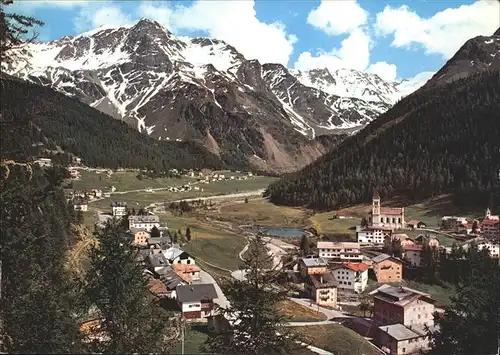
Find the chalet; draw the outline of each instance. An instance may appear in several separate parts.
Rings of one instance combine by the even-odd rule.
[[[333,267],[333,274],[338,284],[337,288],[348,291],[352,291],[356,293],[360,293],[365,290],[368,282],[368,273],[369,265],[362,263],[345,263]]]
[[[181,308],[183,316],[187,321],[198,321],[214,315],[214,301],[218,296],[213,284],[194,284],[190,285],[177,286],[176,290],[177,300]]]
[[[422,266],[422,258],[423,246],[421,245],[416,244],[414,245],[409,245],[403,248],[404,252],[403,257],[409,264],[410,265],[414,267],[418,267]]]
[[[399,259],[386,254],[381,254],[372,259],[373,262],[372,267],[374,271],[376,278],[377,282],[382,283],[389,282],[387,283],[395,282],[399,282],[403,279],[402,275],[403,271],[403,261]]]
[[[309,294],[311,299],[315,301],[317,305],[322,306],[326,306],[336,308],[337,306],[337,282],[331,272],[323,274],[311,274],[307,276],[307,281],[305,285],[305,289]]]
[[[164,254],[170,264],[179,264],[194,265],[195,263],[195,259],[190,256],[187,252],[183,251],[183,250],[173,246],[164,251]]]
[[[473,223],[468,221],[467,223],[459,225],[456,230],[458,233],[467,235],[472,233],[473,231]]]
[[[408,326],[434,326],[434,321],[433,314],[435,311],[435,302],[428,293],[421,292],[410,288],[398,286],[383,285],[370,293],[374,299],[374,307],[373,320],[378,326],[395,324],[399,323]]]
[[[316,274],[326,274],[328,271],[328,264],[323,258],[310,257],[306,258],[302,258],[299,263],[299,269],[300,275],[304,278],[309,275]]]
[[[116,217],[122,217],[126,215],[127,213],[127,204],[124,202],[112,202],[111,204],[113,216]]]
[[[135,216],[133,215],[128,218],[129,223],[129,227],[130,229],[135,228],[142,228],[149,232],[151,232],[152,227],[156,227],[159,228],[160,226],[160,221],[158,216],[154,215],[137,215]]]
[[[88,200],[87,200],[83,198],[78,198],[73,201],[74,210],[76,211],[80,211],[84,212],[88,211]]]
[[[429,247],[434,248],[439,248],[439,243],[438,239],[431,235],[424,235],[422,234],[415,238],[415,243],[419,245],[423,245],[427,244]]]
[[[399,234],[393,234],[392,236],[392,240],[397,241],[399,241],[402,247],[405,248],[406,246],[415,245],[415,242],[406,234],[403,233]]]
[[[318,241],[317,244],[318,253],[319,257],[329,261],[340,262],[363,262],[363,255],[361,254],[360,245],[359,243],[347,242],[338,242]]]
[[[423,222],[419,220],[410,220],[406,225],[408,226],[406,227],[413,230],[417,229],[424,228],[426,227],[426,224]]]
[[[143,228],[131,228],[128,232],[132,240],[132,244],[136,245],[137,246],[147,246],[148,244],[148,238],[150,237],[150,233]]]
[[[169,246],[171,242],[171,239],[168,237],[154,237],[148,236],[146,243],[149,246],[147,247],[162,246]]]
[[[356,230],[357,243],[366,244],[383,245],[386,238],[391,238],[393,230],[391,227],[379,226],[374,226],[362,228],[358,226]]]

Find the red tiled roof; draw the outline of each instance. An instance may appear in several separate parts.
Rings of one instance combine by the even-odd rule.
[[[423,250],[423,246],[421,245],[417,245],[413,244],[411,245],[407,245],[403,246],[403,249],[409,251],[421,251]]]
[[[407,225],[419,225],[417,224],[422,223],[421,221],[417,220],[409,220],[411,221],[407,222]]]
[[[484,219],[482,222],[483,225],[491,225],[493,226],[500,223],[500,221],[499,220],[489,219]]]
[[[353,271],[363,272],[363,271],[367,270],[370,266],[366,264],[362,263],[344,263],[343,266],[344,267],[349,269]]]
[[[184,273],[197,272],[201,270],[197,267],[198,266],[187,264],[173,264],[173,267],[175,271],[184,272]]]
[[[381,208],[381,214],[386,215],[402,215],[403,213],[403,209],[401,208]]]

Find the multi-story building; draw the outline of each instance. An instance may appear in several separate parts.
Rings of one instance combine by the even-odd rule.
[[[125,216],[127,213],[127,205],[125,202],[121,202],[117,201],[111,203],[113,216],[119,218]]]
[[[176,292],[177,300],[181,308],[184,318],[188,321],[198,321],[214,315],[214,299],[217,299],[218,295],[213,284],[193,284],[189,285],[176,286]]]
[[[331,272],[324,274],[312,274],[308,276],[308,281],[305,286],[306,290],[310,294],[310,298],[314,300],[316,304],[322,306],[326,306],[336,308],[337,306],[337,283],[334,277]]]
[[[394,230],[399,229],[404,229],[406,226],[404,208],[382,208],[380,196],[377,190],[374,190],[372,202],[372,209],[369,214],[368,218],[370,226],[377,227],[389,227]]]
[[[149,232],[150,232],[153,227],[159,228],[160,226],[160,221],[158,216],[154,215],[132,215],[134,216],[129,216],[128,221],[129,219],[129,229],[135,228],[144,229]]]
[[[418,354],[422,350],[427,350],[429,347],[429,339],[427,335],[427,329],[435,329],[433,314],[435,310],[434,301],[429,294],[405,287],[399,287],[387,285],[383,285],[369,294],[374,297],[374,313],[373,320],[374,324],[378,326],[378,332],[376,338],[377,344],[392,355]]]
[[[456,231],[460,230],[462,225],[466,225],[468,223],[467,218],[463,217],[451,216],[444,216],[441,221],[441,228],[447,230],[451,230]]]
[[[363,244],[368,244],[383,245],[386,238],[390,239],[393,231],[391,227],[377,226],[379,227],[373,226],[362,228],[358,226],[356,229],[357,242]]]
[[[386,254],[381,254],[372,259],[373,264],[372,265],[376,278],[377,282],[382,283],[400,282],[402,280],[403,268],[403,262],[399,259]]]
[[[132,242],[134,245],[141,246],[147,246],[148,244],[148,238],[150,237],[150,233],[145,230],[146,229],[140,228],[142,229],[135,228],[131,228],[129,231],[129,235],[131,236]]]
[[[345,263],[340,265],[334,266],[332,272],[338,284],[338,288],[343,290],[352,291],[356,293],[362,293],[366,288],[368,280],[368,270],[370,266],[366,264],[362,263]]]
[[[489,207],[486,211],[485,217],[482,222],[481,225],[482,232],[484,237],[489,238],[500,238],[500,219],[498,215],[492,215],[490,210]]]
[[[434,321],[433,314],[435,311],[435,303],[430,294],[418,291],[410,288],[398,286],[382,285],[377,289],[369,293],[374,297],[374,307],[373,320],[378,325],[388,325],[400,323],[406,326],[434,326]]]
[[[316,274],[324,274],[328,273],[328,265],[327,261],[322,258],[313,257],[301,258],[299,265],[299,269],[300,275],[304,278],[309,275]]]
[[[361,252],[359,243],[349,242],[340,242],[318,241],[317,244],[318,253],[319,257],[329,261],[340,262],[363,262],[363,256]]]

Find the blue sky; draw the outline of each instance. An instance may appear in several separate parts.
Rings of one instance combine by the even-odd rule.
[[[39,30],[41,40],[54,40],[66,35],[73,35],[104,25],[121,25],[130,24],[145,16],[158,21],[177,36],[210,36],[224,40],[234,46],[249,59],[255,58],[263,62],[279,62],[291,68],[305,70],[324,66],[332,70],[345,67],[373,72],[388,80],[413,77],[419,73],[438,70],[467,39],[479,35],[491,35],[500,25],[498,1],[492,0],[469,1],[431,0],[381,1],[377,0],[299,1],[246,0],[242,1],[102,1],[41,0],[34,2],[18,1],[10,7],[11,11],[34,15],[47,24]]]

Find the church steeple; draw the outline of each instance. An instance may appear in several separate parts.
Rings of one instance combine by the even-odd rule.
[[[489,207],[486,209],[486,213],[485,218],[488,219],[491,217],[491,211]]]
[[[377,189],[374,189],[373,193],[372,204],[372,224],[377,226],[380,222],[380,212],[381,214],[380,205],[380,196]]]

